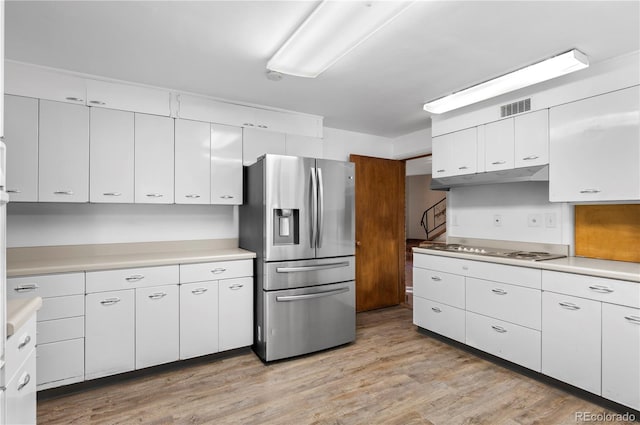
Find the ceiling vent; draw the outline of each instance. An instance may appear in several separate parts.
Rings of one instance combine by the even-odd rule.
[[[509,104],[503,105],[500,107],[501,113],[501,117],[505,117],[521,113],[526,112],[531,110],[531,97],[526,99],[522,100]]]

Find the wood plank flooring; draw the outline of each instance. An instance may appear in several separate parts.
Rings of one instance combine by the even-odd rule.
[[[38,401],[38,424],[44,424],[384,424],[492,424],[518,425],[531,424],[577,424],[576,412],[607,413],[611,411],[542,382],[523,375],[432,337],[419,333],[412,324],[412,311],[401,306],[358,314],[357,342],[347,346],[291,360],[265,365],[249,350],[235,356],[179,365],[169,370],[158,370],[153,373],[104,384],[75,393]]]

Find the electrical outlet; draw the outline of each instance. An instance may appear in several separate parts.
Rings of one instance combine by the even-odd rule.
[[[529,214],[528,217],[528,226],[531,227],[540,227],[542,224],[542,215],[540,214]]]
[[[495,214],[493,217],[493,222],[494,226],[498,227],[502,226],[502,216],[498,214]]]
[[[549,213],[545,214],[545,224],[547,228],[555,228],[556,226],[556,214],[554,213]]]

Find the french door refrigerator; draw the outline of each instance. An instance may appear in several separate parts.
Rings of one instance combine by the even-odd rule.
[[[256,266],[254,350],[265,362],[305,354],[355,341],[355,169],[353,163],[338,161],[267,154],[245,169],[244,187],[244,203],[240,208],[240,247],[257,252]]]

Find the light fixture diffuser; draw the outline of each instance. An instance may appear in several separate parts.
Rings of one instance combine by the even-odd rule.
[[[414,2],[412,1],[330,1],[324,0],[317,7],[267,63],[267,69],[285,74],[310,78],[316,77],[353,49],[391,21]]]
[[[438,114],[446,112],[494,97],[583,69],[589,66],[588,56],[574,48],[573,50],[523,68],[441,98],[425,103],[423,109],[428,112]]]

